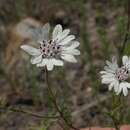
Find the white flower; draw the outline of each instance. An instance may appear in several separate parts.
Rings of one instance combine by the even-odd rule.
[[[77,49],[76,49],[79,45],[80,44],[79,42],[75,40],[75,36],[73,35],[69,35],[70,31],[69,29],[65,29],[64,31],[61,25],[56,25],[53,31],[51,36],[49,35],[50,33],[50,26],[49,24],[45,24],[43,27],[35,29],[33,35],[33,40],[38,43],[39,48],[35,48],[31,46],[27,45],[22,45],[21,48],[25,51],[32,56],[31,61],[32,64],[36,64],[37,67],[41,67],[46,66],[48,70],[52,70],[54,66],[54,65],[59,66],[63,66],[63,60],[74,63],[78,62],[74,56],[76,55],[80,55],[80,51]]]
[[[125,97],[126,96],[128,95],[128,88],[130,88],[130,83],[127,82],[128,77],[129,79],[130,69],[130,58],[126,57],[128,56],[124,56],[123,55],[122,60],[123,63],[121,67],[119,67],[115,58],[112,58],[112,62],[106,61],[106,65],[107,64],[104,68],[104,71],[99,72],[101,73],[102,83],[105,84],[109,85],[108,88],[109,86],[109,90],[115,89],[114,90],[118,96],[122,91]]]

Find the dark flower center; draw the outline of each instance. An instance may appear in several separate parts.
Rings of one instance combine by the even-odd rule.
[[[56,44],[57,43],[51,40],[47,41],[43,41],[43,44],[40,45],[40,50],[42,54],[42,57],[45,58],[50,58],[59,56],[61,50],[61,46]]]
[[[122,67],[118,69],[117,68],[116,74],[116,78],[120,81],[124,81],[128,79],[129,75],[127,68],[123,66],[124,67]]]

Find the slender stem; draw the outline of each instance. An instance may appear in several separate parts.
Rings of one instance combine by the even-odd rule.
[[[47,87],[49,93],[51,97],[51,99],[57,111],[60,115],[60,116],[66,124],[67,126],[75,130],[79,130],[79,129],[73,126],[72,123],[68,122],[68,121],[64,115],[64,114],[59,107],[57,103],[56,97],[51,88],[49,83],[48,72],[46,67],[45,70],[45,75]]]
[[[120,128],[118,124],[116,123],[114,119],[113,118],[113,122],[116,130],[120,130]]]
[[[15,112],[26,114],[39,118],[60,118],[60,116],[48,116],[42,115],[29,111],[17,108],[9,107],[0,107],[0,109],[6,110],[10,111]]]
[[[116,130],[120,130],[120,126],[118,125],[117,121],[114,120],[116,119],[112,119]]]
[[[113,122],[115,129],[116,130],[120,130],[120,126],[118,124],[116,119],[111,115],[109,115],[111,118]]]

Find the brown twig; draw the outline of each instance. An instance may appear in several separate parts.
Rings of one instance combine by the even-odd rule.
[[[39,118],[60,118],[60,116],[47,116],[35,113],[34,112],[21,109],[17,108],[9,107],[0,107],[1,110],[5,110],[15,112],[21,113],[33,116]]]

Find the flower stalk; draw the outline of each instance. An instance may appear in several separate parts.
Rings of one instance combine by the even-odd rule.
[[[117,115],[121,108],[122,102],[121,104],[121,99],[120,95],[116,96],[118,95],[113,94],[112,101],[112,113],[114,110],[115,114],[111,115],[110,116],[113,122],[114,126],[116,130],[120,130],[120,122],[119,121],[120,119],[117,119]],[[120,114],[119,117],[120,118]]]
[[[46,67],[45,68],[45,79],[48,91],[50,95],[52,103],[53,103],[56,109],[60,116],[60,117],[65,123],[68,127],[74,130],[79,130],[79,129],[72,125],[72,123],[68,121],[66,117],[65,118],[64,114],[60,108],[57,103],[57,100],[55,94],[53,92],[49,83],[48,71]]]

